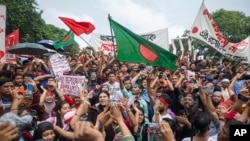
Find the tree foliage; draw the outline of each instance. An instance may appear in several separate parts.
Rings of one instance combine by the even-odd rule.
[[[19,29],[20,33],[20,42],[37,42],[43,39],[57,40],[64,36],[67,32],[66,30],[62,29],[59,28],[53,25],[47,24],[45,22],[41,15],[42,15],[43,11],[39,9],[39,5],[37,4],[36,0],[1,0],[1,4],[6,5],[7,9],[6,20],[6,35],[11,33],[12,32],[17,29]],[[79,46],[75,41],[74,46],[75,50],[79,50]]]
[[[247,37],[250,33],[250,17],[247,17],[244,13],[236,11],[227,11],[223,9],[220,9],[212,14],[214,21],[215,21],[225,37],[231,42],[235,42],[236,43],[241,41]]]

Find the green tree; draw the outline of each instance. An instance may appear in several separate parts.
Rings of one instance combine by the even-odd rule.
[[[9,34],[15,30],[18,29],[20,30],[20,42],[37,42],[43,39],[57,40],[61,37],[65,35],[67,31],[54,26],[55,25],[46,24],[44,20],[43,20],[41,16],[43,12],[40,8],[39,10],[39,6],[36,1],[37,0],[1,0],[1,4],[6,5],[7,9],[6,24],[6,35]],[[75,49],[73,50],[79,50],[79,45],[75,42],[73,46]]]
[[[247,37],[250,33],[250,17],[245,15],[244,13],[237,11],[227,11],[223,9],[221,9],[211,14],[214,20],[217,24],[224,36],[231,42],[232,42],[236,43],[241,41]]]
[[[20,31],[20,41],[22,42],[26,41],[31,42],[37,41],[37,40],[41,39],[41,30],[39,30],[45,26],[45,22],[43,21],[41,17],[42,11],[37,11],[37,3],[33,0],[15,0],[11,1],[7,0],[2,0],[1,4],[6,5],[7,9],[6,28],[6,34],[8,34],[15,30],[15,29],[19,29]]]

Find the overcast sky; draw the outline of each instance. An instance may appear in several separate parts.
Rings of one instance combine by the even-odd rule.
[[[52,24],[56,26],[68,30],[70,29],[58,18],[60,16],[72,18],[78,21],[88,21],[94,24],[96,28],[93,32],[104,34],[110,34],[110,30],[109,23],[107,18],[109,13],[113,19],[124,26],[136,33],[144,33],[168,27],[169,31],[169,39],[174,38],[183,34],[185,29],[190,29],[197,14],[201,4],[203,0],[37,0],[40,9],[44,11],[42,16],[45,20],[47,24]],[[250,0],[204,0],[205,5],[210,13],[214,12],[222,8],[223,9],[233,11],[238,11],[242,12],[246,14],[246,16],[250,16]],[[80,47],[85,47],[86,45],[79,37],[75,37],[75,40],[79,43]],[[90,33],[89,35],[82,34],[83,38],[88,41],[90,37]]]

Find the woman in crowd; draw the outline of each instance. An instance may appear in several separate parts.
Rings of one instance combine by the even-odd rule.
[[[47,122],[41,122],[34,131],[33,137],[33,141],[35,141],[41,139],[45,139],[53,141],[56,141],[55,137],[55,133],[54,128],[52,124],[53,123]]]
[[[69,104],[65,101],[59,101],[56,105],[54,109],[55,115],[55,117],[51,117],[45,120],[63,129],[66,127],[64,120],[64,115],[71,110]],[[55,138],[55,139],[59,139],[60,136],[57,132]]]

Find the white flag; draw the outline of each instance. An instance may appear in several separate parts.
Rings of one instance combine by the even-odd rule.
[[[5,36],[6,20],[6,6],[4,5],[0,5],[0,63],[4,63],[6,60],[5,44]]]
[[[238,43],[230,43],[223,35],[217,25],[212,18],[212,17],[207,9],[204,4],[203,2],[202,4],[192,27],[191,36],[200,40],[206,43],[215,49],[219,52],[226,56],[231,57],[234,59],[240,59],[246,61],[250,63],[250,58],[249,60],[250,55],[249,44],[249,37]]]

